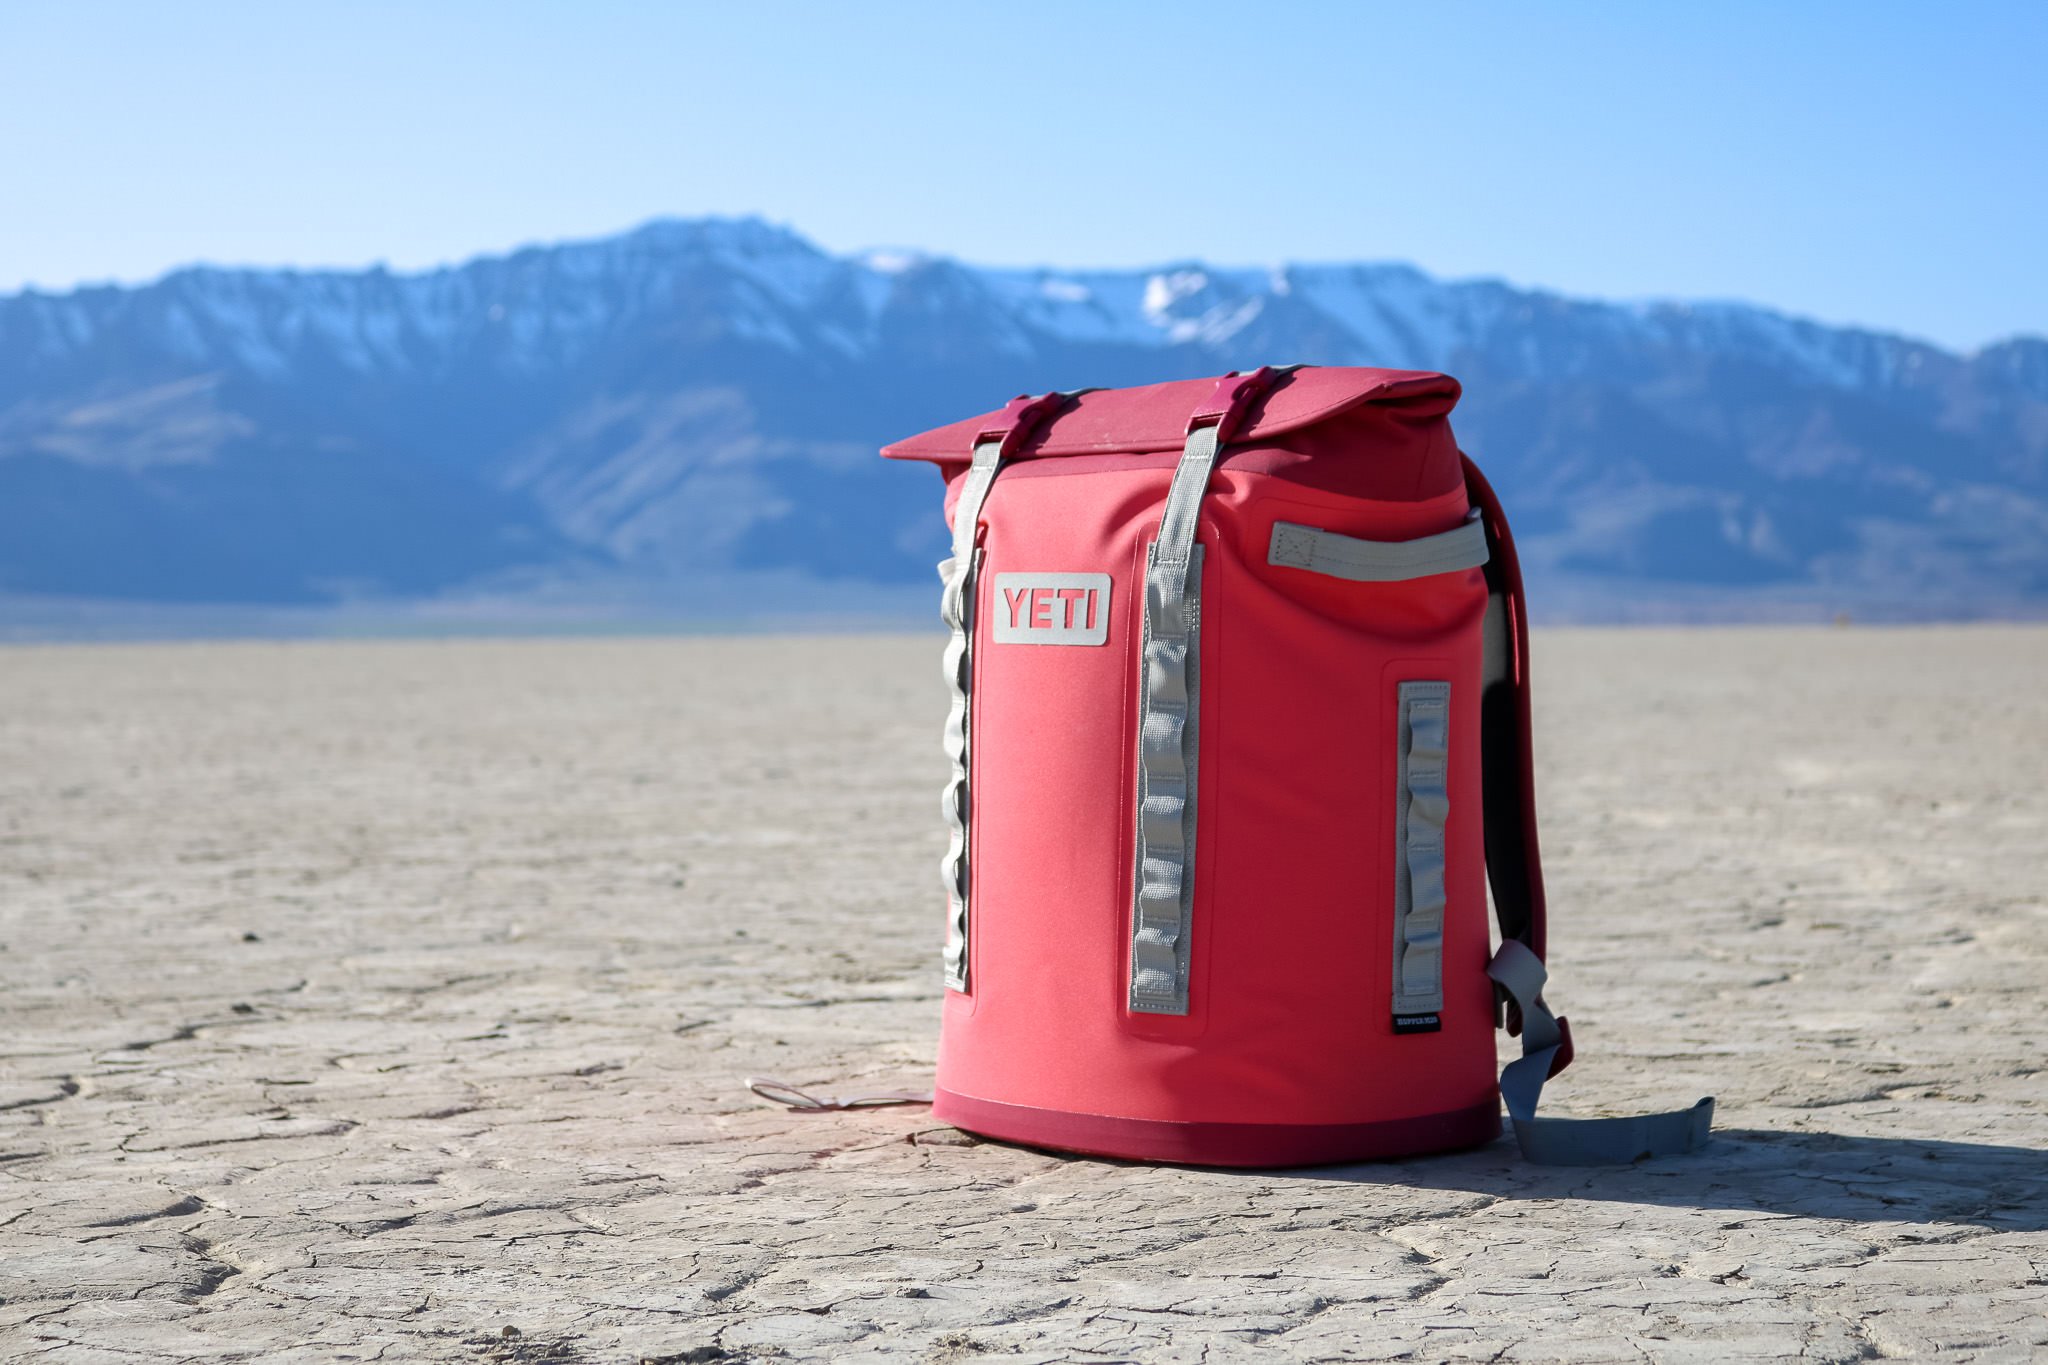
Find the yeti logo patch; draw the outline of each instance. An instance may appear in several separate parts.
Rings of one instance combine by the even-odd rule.
[[[993,608],[995,642],[1011,644],[1094,646],[1106,643],[1110,605],[1111,576],[1097,573],[1000,573],[996,575]]]

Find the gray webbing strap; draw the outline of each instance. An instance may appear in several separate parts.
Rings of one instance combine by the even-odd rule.
[[[1398,685],[1395,885],[1392,1006],[1397,1033],[1438,1030],[1443,1007],[1442,946],[1445,903],[1445,829],[1449,811],[1447,778],[1450,684],[1442,681],[1408,681]]]
[[[969,748],[971,711],[973,611],[976,597],[977,537],[981,507],[1002,464],[1002,441],[996,438],[976,445],[955,508],[951,559],[939,568],[945,584],[940,613],[951,634],[942,661],[951,696],[942,744],[951,766],[942,807],[948,828],[948,846],[940,867],[948,902],[948,924],[944,955],[945,985],[957,991],[967,990],[969,899]]]
[[[1269,546],[1269,564],[1295,568],[1357,582],[1401,581],[1485,565],[1489,557],[1485,531],[1476,508],[1461,527],[1442,533],[1402,542],[1369,541],[1290,522],[1275,522]]]
[[[1157,538],[1148,551],[1140,701],[1137,845],[1128,1003],[1133,1012],[1180,1015],[1188,1012],[1188,960],[1194,880],[1199,702],[1200,549],[1195,543],[1201,504],[1218,451],[1220,425],[1202,425],[1191,431],[1171,482]]]
[[[1692,1152],[1708,1141],[1714,1103],[1710,1096],[1686,1110],[1604,1119],[1574,1120],[1536,1117],[1535,1111],[1563,1037],[1559,1024],[1541,998],[1548,972],[1536,954],[1518,940],[1505,940],[1487,968],[1487,975],[1510,994],[1521,1010],[1523,1055],[1504,1069],[1499,1087],[1513,1121],[1515,1137],[1525,1158],[1539,1164],[1570,1165],[1627,1164],[1642,1158]]]

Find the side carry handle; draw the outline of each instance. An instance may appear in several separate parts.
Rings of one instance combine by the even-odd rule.
[[[1269,544],[1268,564],[1289,567],[1355,582],[1386,582],[1403,581],[1482,566],[1489,560],[1487,536],[1476,508],[1462,525],[1450,531],[1404,541],[1372,541],[1285,521],[1275,522]]]

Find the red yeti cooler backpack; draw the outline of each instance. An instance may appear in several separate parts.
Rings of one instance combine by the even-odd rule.
[[[1439,373],[1296,367],[1136,388],[1048,394],[890,445],[886,457],[935,463],[946,480],[954,553],[942,568],[948,715],[945,992],[934,1114],[966,1131],[1040,1147],[1143,1160],[1252,1167],[1349,1161],[1470,1147],[1497,1137],[1504,1097],[1523,1153],[1540,1162],[1608,1162],[1691,1149],[1706,1140],[1712,1100],[1678,1113],[1580,1121],[1535,1118],[1540,1087],[1572,1059],[1570,1030],[1544,1004],[1545,905],[1533,816],[1525,607],[1508,526],[1486,481],[1457,447],[1448,419],[1460,385]],[[1495,1027],[1521,1035],[1524,1054],[1495,1080]],[[1486,878],[1490,876],[1502,943],[1489,951]]]

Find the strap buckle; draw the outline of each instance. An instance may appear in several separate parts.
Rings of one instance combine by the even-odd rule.
[[[1266,365],[1247,373],[1233,371],[1222,377],[1209,397],[1189,418],[1185,433],[1191,435],[1205,424],[1217,427],[1217,446],[1225,445],[1236,432],[1251,405],[1269,391],[1285,372]]]
[[[1044,421],[1071,396],[1059,390],[1036,396],[1025,394],[1012,399],[1003,410],[999,425],[983,429],[975,437],[973,443],[976,447],[993,440],[1000,443],[998,458],[1007,458],[1034,433]]]

